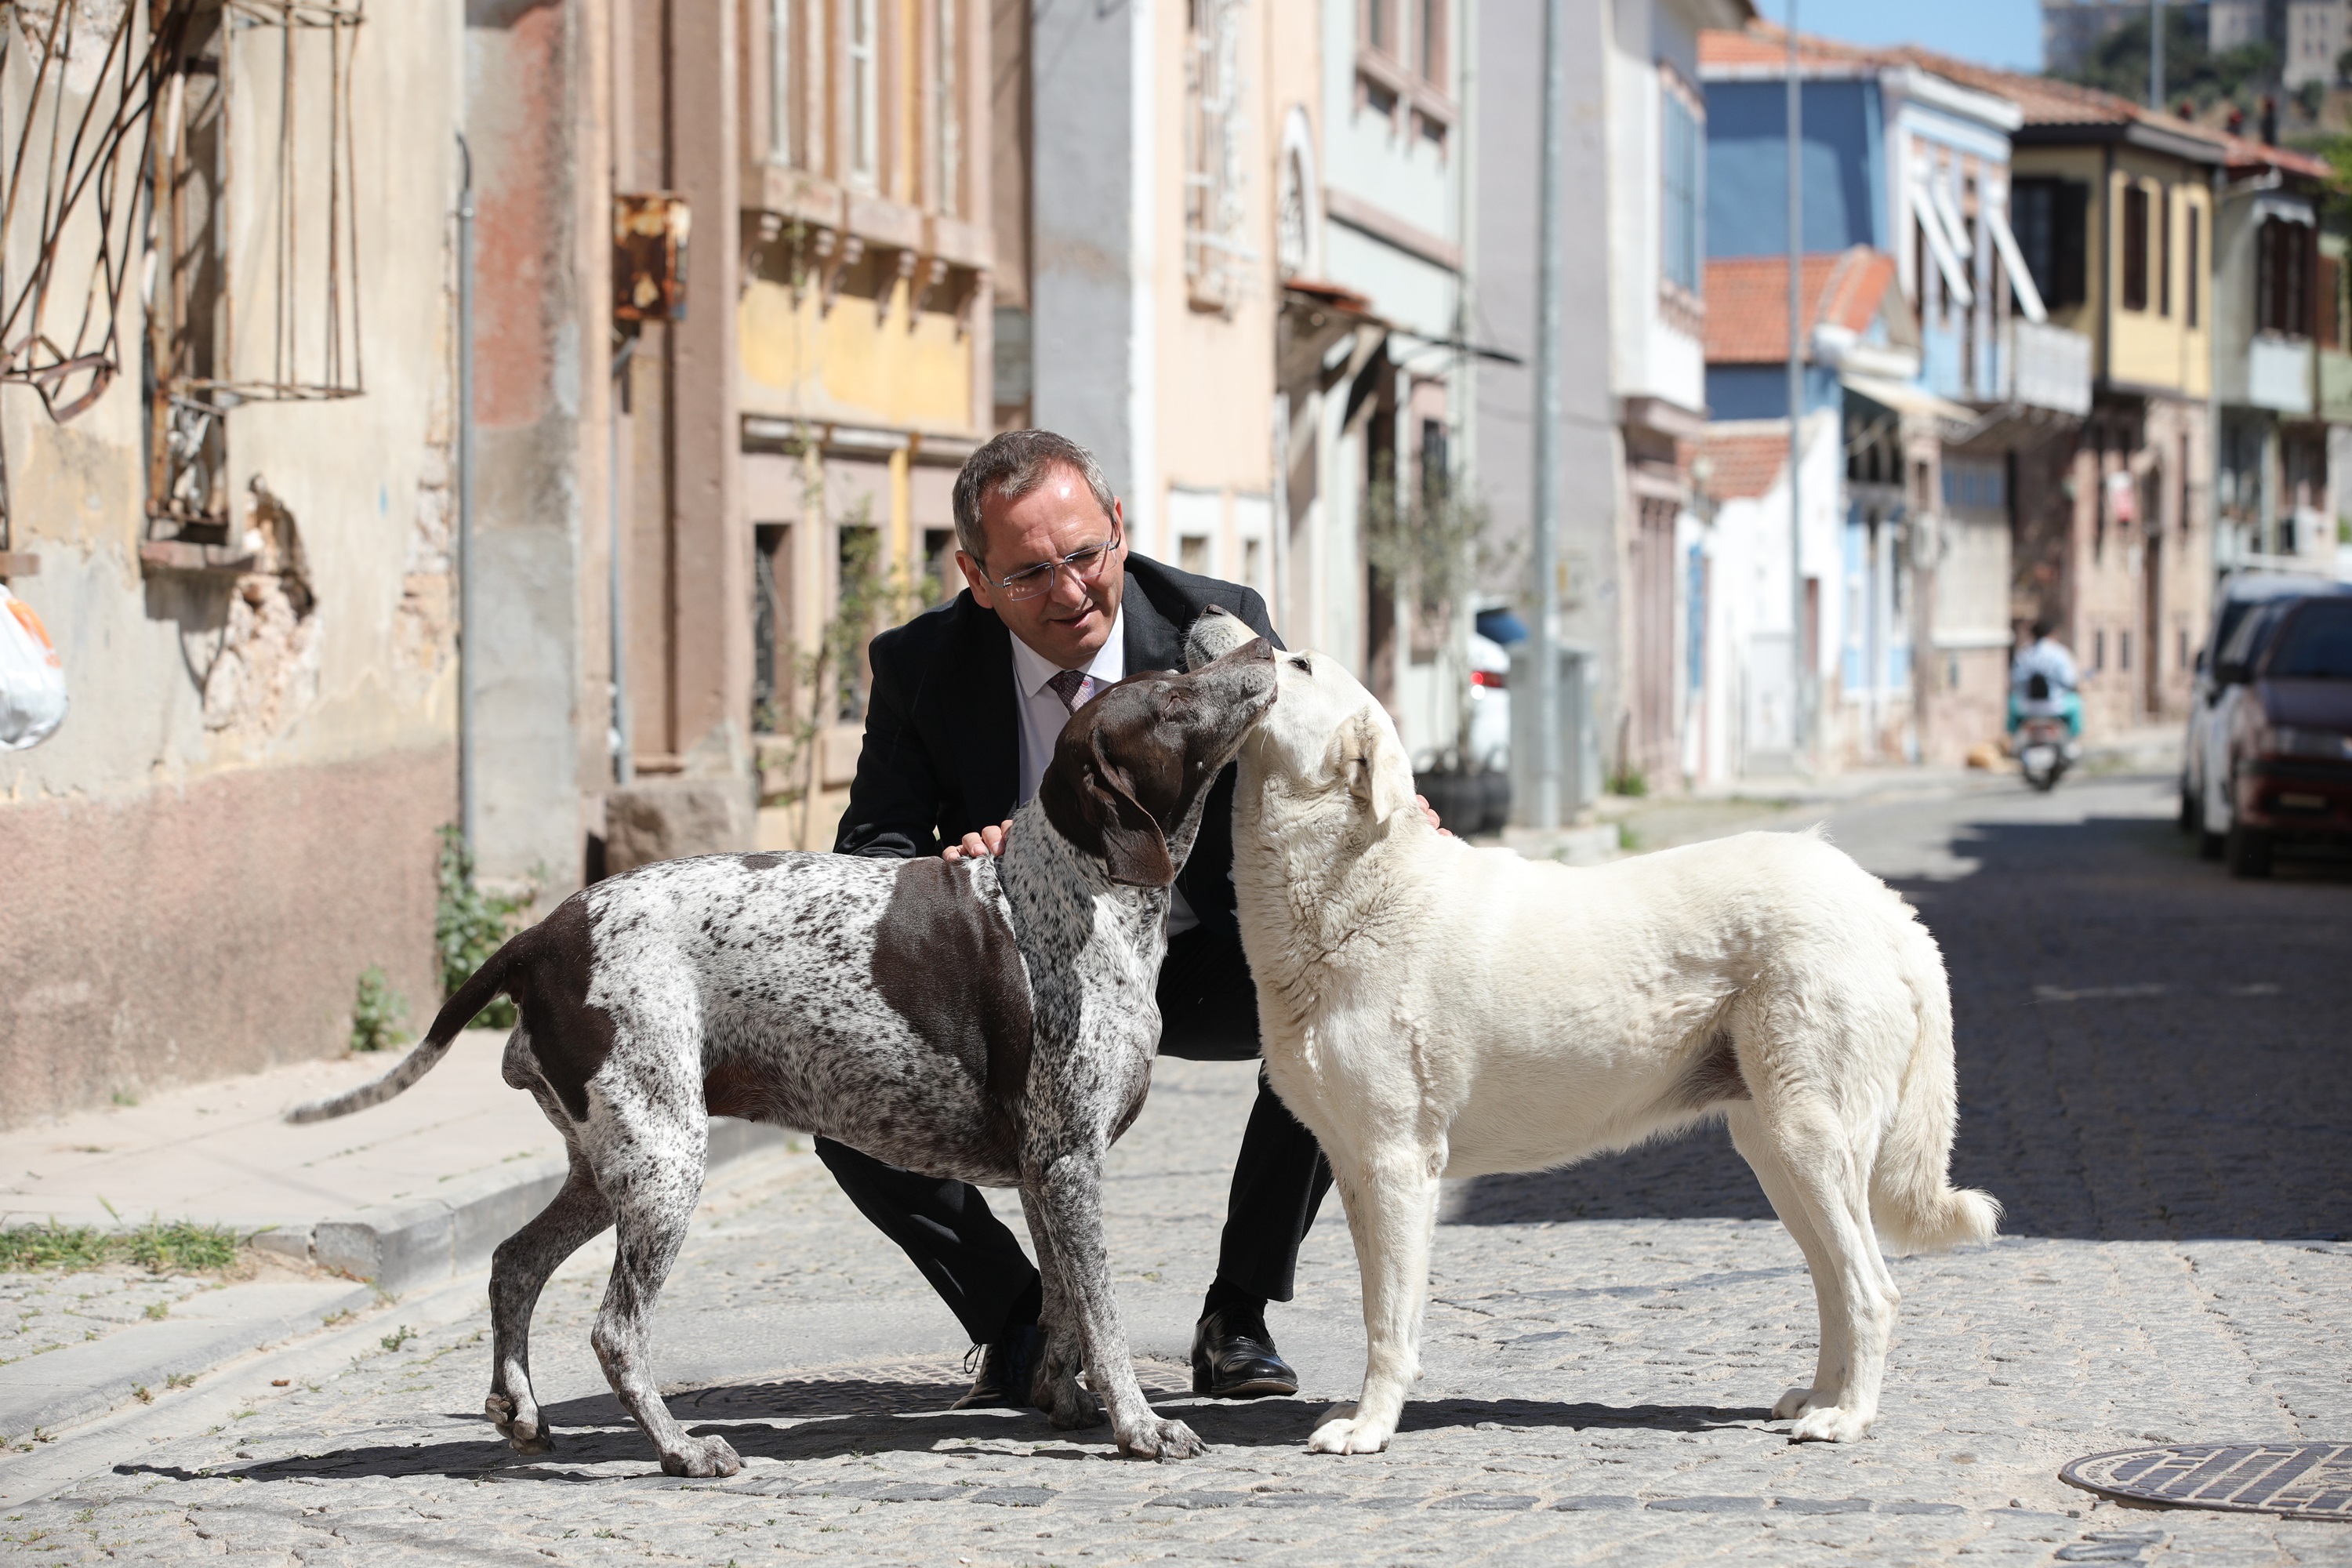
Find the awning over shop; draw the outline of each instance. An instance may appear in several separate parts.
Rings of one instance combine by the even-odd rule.
[[[1964,426],[1976,420],[1974,410],[1940,397],[1924,388],[1886,378],[1849,372],[1840,374],[1839,381],[1845,389],[1898,414],[1930,418]]]

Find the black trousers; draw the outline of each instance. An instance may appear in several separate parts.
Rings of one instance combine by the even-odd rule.
[[[908,1173],[831,1140],[818,1139],[815,1151],[858,1209],[907,1253],[978,1344],[1000,1339],[1024,1301],[1034,1301],[1038,1273],[1013,1233],[992,1215],[982,1192],[965,1183]],[[1216,1279],[1235,1290],[1274,1300],[1291,1299],[1299,1247],[1332,1181],[1329,1169],[1311,1133],[1282,1106],[1260,1070],[1259,1089],[1236,1160]],[[1252,1060],[1260,1055],[1255,991],[1232,915],[1223,913],[1172,939],[1156,986],[1162,1022],[1160,1054],[1195,1060]]]

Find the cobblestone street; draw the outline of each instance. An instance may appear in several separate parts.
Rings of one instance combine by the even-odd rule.
[[[1389,1453],[1340,1459],[1303,1451],[1323,1404],[1352,1394],[1362,1344],[1354,1261],[1335,1197],[1309,1242],[1298,1299],[1269,1320],[1309,1396],[1231,1406],[1190,1400],[1183,1359],[1253,1083],[1242,1067],[1164,1061],[1149,1109],[1112,1159],[1108,1238],[1146,1383],[1213,1445],[1201,1460],[1156,1465],[1118,1459],[1106,1431],[1057,1435],[1036,1415],[945,1413],[964,1380],[961,1334],[900,1255],[863,1223],[811,1157],[698,1223],[655,1321],[662,1376],[692,1430],[723,1432],[746,1462],[730,1480],[667,1479],[605,1388],[586,1342],[611,1243],[593,1243],[550,1286],[538,1314],[534,1364],[559,1448],[530,1463],[508,1455],[479,1412],[490,1369],[479,1279],[376,1313],[327,1350],[294,1347],[0,1463],[40,1468],[64,1486],[5,1513],[0,1544],[28,1563],[217,1557],[257,1563],[641,1561],[1021,1564],[1205,1560],[1354,1564],[1868,1561],[2352,1563],[2352,1526],[2106,1504],[2056,1479],[2069,1458],[2147,1442],[2352,1436],[2352,1078],[2343,1060],[2352,993],[2352,868],[2284,862],[2272,882],[2232,881],[2173,831],[2168,780],[2071,780],[2047,798],[2001,778],[1959,795],[1853,808],[1830,819],[1837,841],[1911,896],[1947,950],[1956,993],[1963,1118],[1954,1176],[2006,1204],[2005,1238],[1989,1248],[1893,1264],[1905,1300],[1878,1427],[1860,1445],[1791,1447],[1767,1408],[1811,1367],[1815,1310],[1799,1255],[1719,1130],[1558,1173],[1480,1180],[1453,1193],[1437,1240],[1423,1385]]]

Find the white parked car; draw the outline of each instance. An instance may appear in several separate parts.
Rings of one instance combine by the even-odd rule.
[[[1469,638],[1470,663],[1472,668],[1470,741],[1470,766],[1473,772],[1507,770],[1510,735],[1509,655],[1500,644],[1475,633]]]
[[[2234,647],[2242,631],[2259,631],[2247,618],[2263,606],[2307,596],[2347,592],[2347,585],[2318,575],[2266,572],[2241,572],[2225,578],[2217,591],[2207,641],[2197,656],[2190,709],[2183,751],[2179,825],[2182,832],[2200,835],[2200,849],[2209,858],[2218,856],[2230,816],[2227,747],[2232,709],[2244,689],[2242,681],[2223,679],[2224,655],[2242,651]]]

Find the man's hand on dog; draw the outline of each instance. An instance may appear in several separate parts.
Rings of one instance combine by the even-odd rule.
[[[944,860],[953,862],[968,858],[1001,855],[1003,842],[1013,824],[1010,818],[1001,824],[985,827],[976,832],[965,835],[960,844],[947,847],[940,853]],[[1452,837],[1451,831],[1444,828],[1437,814],[1423,796],[1416,795],[1415,803],[1432,827],[1437,830],[1441,836]]]
[[[1000,855],[1006,837],[1013,826],[1012,819],[1006,819],[1002,824],[984,827],[977,832],[966,834],[960,844],[948,847],[942,850],[942,859],[952,862],[967,858]]]

